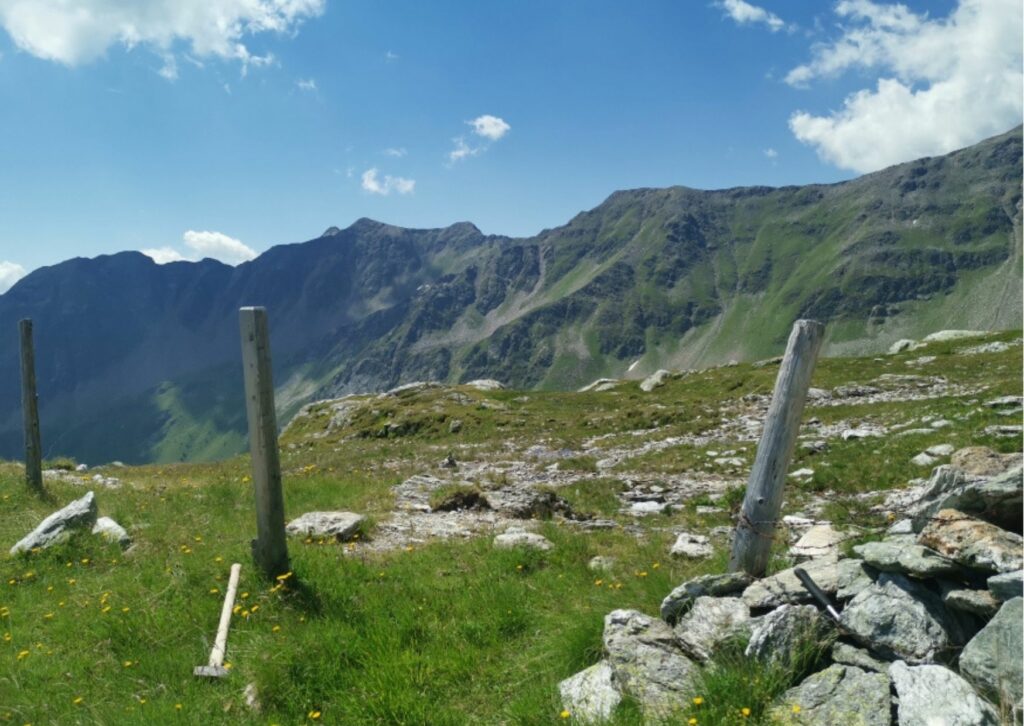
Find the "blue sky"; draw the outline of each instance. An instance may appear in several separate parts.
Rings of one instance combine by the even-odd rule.
[[[469,219],[487,233],[526,236],[564,223],[618,189],[679,184],[700,188],[833,182],[912,158],[949,151],[1005,130],[1021,121],[1021,14],[1019,0],[955,0],[899,5],[852,0],[832,4],[807,2],[534,0],[501,4],[411,0],[0,0],[0,293],[25,271],[70,258],[138,248],[162,260],[210,255],[234,264],[276,244],[310,239],[331,225],[345,226],[364,216],[404,226],[435,227]]]

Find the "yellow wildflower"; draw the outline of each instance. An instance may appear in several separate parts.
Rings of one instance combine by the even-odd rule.
[[[567,710],[562,710],[560,714],[560,718],[565,719],[567,719],[571,717],[571,713]]]
[[[704,700],[701,696],[698,696],[693,698],[693,703],[698,706],[702,705],[702,704]]]

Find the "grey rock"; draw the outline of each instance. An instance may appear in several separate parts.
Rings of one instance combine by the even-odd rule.
[[[973,446],[958,450],[952,454],[950,464],[968,475],[977,476],[993,476],[998,475],[1020,464],[1020,455],[998,453],[987,447],[981,446]]]
[[[800,664],[805,665],[830,649],[835,632],[833,627],[813,605],[782,605],[753,624],[750,640],[745,652],[746,656],[760,659],[768,663],[786,666]]]
[[[499,549],[512,549],[520,547],[543,551],[547,551],[553,548],[553,544],[548,539],[541,535],[536,533],[521,531],[510,531],[496,536],[493,541],[493,546]]]
[[[841,434],[841,438],[845,441],[853,439],[862,439],[872,437],[879,437],[883,435],[882,431],[871,428],[862,427],[854,429],[846,429]]]
[[[916,663],[933,661],[939,656],[947,656],[954,649],[965,642],[964,634],[959,623],[947,610],[938,596],[926,587],[898,574],[883,573],[877,582],[854,597],[841,614],[841,624],[852,636],[872,650],[888,658],[900,658]]]
[[[808,400],[827,400],[832,398],[831,391],[813,387],[808,389],[807,396]]]
[[[809,677],[796,687],[787,691],[772,712],[780,722],[785,723],[787,718],[791,718],[793,705],[800,705],[799,723],[811,726],[836,726],[840,724],[860,726],[889,726],[891,719],[891,702],[889,678],[886,674],[866,671],[853,666],[843,665],[834,665]]]
[[[75,530],[90,529],[96,523],[98,509],[93,491],[89,491],[85,495],[46,517],[36,528],[13,546],[10,550],[11,556],[20,552],[27,552],[37,548],[45,548],[66,540]]]
[[[898,536],[914,536],[913,521],[910,519],[903,519],[898,521],[897,521],[887,528],[885,533],[887,537]]]
[[[918,536],[919,543],[969,568],[991,573],[1010,572],[1024,568],[1024,539],[1019,535],[968,515],[955,509],[943,509],[936,514]]]
[[[830,523],[826,523],[811,526],[789,550],[790,556],[800,559],[807,559],[837,554],[839,545],[849,536],[842,532],[835,530]]]
[[[1019,710],[1024,696],[1024,657],[1024,638],[1021,633],[1024,620],[1024,599],[1018,597],[1004,603],[993,619],[969,642],[960,655],[959,664],[961,674],[984,693],[994,699]]]
[[[939,444],[927,448],[925,452],[931,456],[940,457],[950,456],[955,451],[955,447],[949,444]]]
[[[838,640],[833,646],[831,654],[832,660],[836,663],[854,666],[866,670],[887,674],[890,664],[875,657],[868,651],[843,642]]]
[[[841,600],[849,600],[872,585],[878,573],[861,560],[852,558],[840,560],[837,566],[835,592],[835,597]]]
[[[836,387],[832,391],[834,396],[843,398],[852,397],[862,397],[881,393],[881,389],[873,386],[852,384],[850,385],[844,385]]]
[[[571,508],[566,501],[552,492],[539,490],[528,487],[514,486],[507,486],[499,489],[491,490],[484,493],[484,498],[490,508],[508,517],[519,519],[547,519],[556,514],[568,515],[572,513]]]
[[[996,398],[985,402],[984,406],[995,409],[1020,409],[1024,404],[1024,397],[1015,395],[1009,395]]]
[[[657,371],[646,378],[640,385],[640,389],[645,392],[649,392],[665,384],[666,381],[669,377],[671,375],[669,371],[663,369]]]
[[[938,459],[925,452],[922,452],[913,457],[910,462],[918,466],[932,466]]]
[[[683,649],[687,655],[701,662],[709,662],[721,645],[738,638],[749,636],[751,620],[749,609],[741,599],[733,597],[715,597],[704,596],[696,598],[689,612],[680,619],[675,626],[674,630]]]
[[[563,708],[569,712],[574,720],[579,723],[596,723],[609,719],[621,699],[621,695],[614,685],[612,668],[605,660],[596,664],[559,683],[559,691]]]
[[[688,610],[696,599],[705,596],[719,597],[733,595],[741,592],[751,583],[752,579],[747,573],[738,572],[713,575],[705,575],[685,582],[674,589],[661,603],[660,612],[662,619],[671,624],[675,623],[680,616]]]
[[[954,424],[950,421],[945,419],[941,419],[930,422],[929,425],[932,429],[942,429],[951,427]]]
[[[934,332],[928,335],[922,340],[925,342],[943,342],[959,340],[966,338],[983,336],[987,334],[985,331],[953,329]]]
[[[494,379],[475,379],[462,385],[481,391],[489,391],[504,390],[505,388],[504,384]]]
[[[890,675],[898,701],[898,722],[901,726],[997,726],[999,720],[993,708],[979,697],[967,682],[953,671],[938,665],[909,665],[902,661],[896,661],[890,668]]]
[[[84,472],[88,471],[88,467],[89,468],[87,464],[81,463],[76,466],[75,469],[76,472]]]
[[[608,662],[613,672],[613,684],[622,693],[636,699],[648,714],[655,717],[667,715],[674,709],[684,706],[697,692],[699,667],[683,654],[671,628],[663,622],[633,610],[615,610],[605,616],[603,642]]]
[[[958,611],[972,614],[987,619],[995,615],[1000,606],[1000,602],[989,590],[954,589],[946,592],[943,596],[943,602],[950,608]]]
[[[603,391],[608,390],[621,382],[616,379],[600,378],[578,389],[578,392]]]
[[[665,502],[650,500],[632,502],[629,509],[629,514],[639,515],[658,514],[664,512],[669,505]]]
[[[710,556],[715,552],[707,537],[702,535],[697,535],[684,532],[678,534],[677,538],[670,550],[670,555],[694,559],[702,559]]]
[[[365,520],[364,516],[356,513],[341,511],[316,511],[306,513],[288,523],[286,527],[286,534],[294,536],[323,537],[332,537],[339,541],[346,541],[352,538],[360,529]]]
[[[118,543],[124,550],[132,545],[132,539],[126,530],[114,520],[112,518],[103,516],[98,518],[91,531],[93,535],[98,535],[109,541]]]
[[[912,542],[879,541],[866,543],[852,548],[870,566],[882,572],[900,572],[920,578],[931,578],[958,574],[964,570],[958,564],[927,548]]]
[[[615,566],[616,559],[612,557],[599,555],[592,558],[588,563],[588,569],[593,571],[604,572],[610,571]]]
[[[898,354],[902,352],[915,350],[925,346],[912,339],[901,339],[894,342],[888,349],[889,354]]]
[[[987,586],[989,590],[998,601],[1006,601],[1016,597],[1024,596],[1024,571],[1018,570],[988,577]]]
[[[783,604],[810,602],[812,598],[795,575],[794,568],[790,568],[754,582],[743,592],[742,598],[751,609],[773,608]],[[838,557],[829,556],[808,561],[801,566],[824,592],[831,594],[839,589],[840,568]]]
[[[918,510],[917,519],[924,525],[925,521],[944,509],[955,509],[974,516],[1003,528],[1013,531],[1021,529],[1021,512],[1024,505],[1024,469],[1018,466],[987,479],[979,480],[962,480],[937,496],[929,503]]]

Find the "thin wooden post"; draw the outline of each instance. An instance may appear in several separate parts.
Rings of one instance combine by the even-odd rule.
[[[781,507],[785,480],[793,452],[810,382],[824,334],[824,325],[813,320],[797,320],[793,327],[779,371],[736,530],[729,565],[729,571],[741,570],[755,577],[763,576],[766,570],[777,521]]]
[[[43,494],[40,432],[34,358],[33,333],[32,319],[24,319],[19,322],[21,363],[22,399],[25,451],[26,480],[29,487],[38,494]]]
[[[254,559],[258,568],[270,579],[289,571],[284,516],[284,507],[277,438],[277,432],[271,364],[271,356],[266,309],[262,307],[245,307],[240,309],[240,324],[249,435],[257,521],[257,537],[252,543]]]

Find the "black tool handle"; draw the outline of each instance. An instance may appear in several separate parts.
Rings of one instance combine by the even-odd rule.
[[[841,617],[833,605],[826,593],[820,589],[806,571],[801,568],[795,568],[793,571],[804,587],[825,609],[832,618],[838,622]]]

